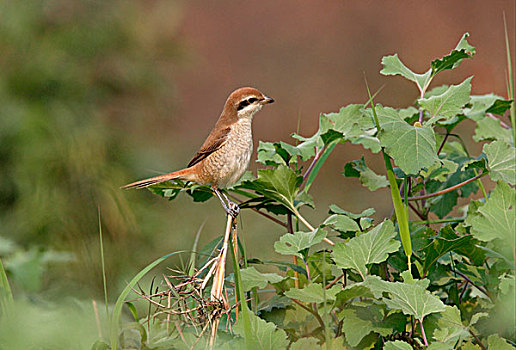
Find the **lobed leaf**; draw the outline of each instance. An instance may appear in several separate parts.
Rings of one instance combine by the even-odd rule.
[[[469,102],[471,89],[471,83],[472,77],[469,77],[460,84],[449,86],[448,89],[439,95],[426,98],[422,98],[418,100],[419,104],[422,108],[430,113],[431,117],[425,124],[428,125],[432,125],[436,122],[441,119],[447,120],[462,112],[462,107]]]
[[[413,316],[420,321],[426,316],[432,313],[441,312],[445,310],[444,305],[439,298],[431,294],[425,289],[424,284],[428,285],[429,280],[413,281],[412,283],[390,282],[384,281],[376,276],[368,276],[364,283],[374,294],[380,296],[384,293],[388,293],[388,297],[381,297],[386,304],[391,308],[401,310],[404,314]]]
[[[279,241],[274,243],[274,247],[277,253],[285,255],[294,255],[299,257],[304,258],[300,252],[320,242],[325,238],[326,234],[324,230],[318,228],[311,232],[296,232],[293,234],[288,233],[282,236]]]
[[[359,272],[364,279],[367,274],[367,265],[373,263],[379,263],[384,261],[388,258],[388,254],[397,251],[400,246],[400,242],[393,239],[396,234],[392,222],[387,220],[374,228],[370,231],[352,239],[346,243],[337,243],[331,255],[336,263],[338,267],[346,269],[352,268]]]
[[[289,343],[286,333],[281,329],[277,328],[274,323],[265,321],[253,313],[249,312],[251,324],[252,332],[254,335],[252,343],[253,345],[253,349],[266,350],[277,350],[286,349]],[[233,326],[233,332],[237,335],[243,337],[245,336],[243,324],[243,317],[240,317]]]
[[[516,148],[502,141],[496,141],[484,145],[483,150],[487,157],[488,162],[489,176],[493,181],[502,180],[512,185],[516,185]]]
[[[402,63],[397,54],[389,56],[384,56],[381,62],[384,68],[379,72],[384,75],[400,75],[411,81],[416,83],[420,91],[425,90],[431,79],[432,69],[430,69],[426,72],[422,74],[417,74],[412,71]]]
[[[389,183],[384,175],[378,175],[366,165],[363,155],[360,160],[356,160],[348,163],[345,165],[343,175],[347,177],[359,177],[361,183],[369,189],[369,190],[374,191],[380,188],[387,187]]]
[[[504,182],[499,181],[486,204],[478,208],[476,212],[472,213],[472,218],[467,218],[471,225],[471,231],[474,237],[481,241],[485,241],[500,240],[499,247],[510,252],[514,251],[516,242],[515,223],[516,191]]]
[[[311,283],[301,289],[296,288],[292,288],[286,292],[285,291],[285,296],[289,297],[289,298],[298,300],[302,302],[313,303],[321,303],[331,301],[329,302],[335,301],[337,293],[341,291],[341,286],[334,286],[327,290],[323,289],[322,284],[318,283]]]
[[[459,66],[463,59],[472,57],[476,53],[476,49],[468,43],[467,38],[469,37],[469,33],[465,33],[460,40],[456,47],[447,55],[440,59],[437,59],[431,62],[432,72],[432,76],[434,76],[441,71],[449,69],[453,69]]]
[[[262,289],[266,287],[269,283],[273,284],[278,283],[285,278],[275,273],[262,273],[258,271],[253,267],[247,267],[249,268],[241,269],[240,271],[242,279],[243,287],[244,292],[248,291],[256,287]]]

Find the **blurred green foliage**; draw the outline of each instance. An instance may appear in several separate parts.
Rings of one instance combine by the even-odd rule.
[[[111,1],[34,1],[1,1],[0,6],[0,66],[0,220],[0,235],[9,238],[26,249],[33,246],[46,247],[73,252],[82,266],[69,267],[58,278],[67,283],[66,278],[79,279],[100,291],[98,248],[98,207],[102,213],[102,223],[109,240],[120,248],[112,256],[109,266],[116,271],[123,260],[130,260],[122,253],[141,244],[141,237],[134,237],[139,226],[133,212],[145,213],[145,202],[129,203],[119,186],[137,174],[130,166],[139,163],[128,154],[131,131],[139,128],[149,110],[167,91],[160,75],[158,61],[175,62],[180,55],[179,46],[174,36],[174,14],[180,13],[178,3]],[[8,274],[15,271],[7,265]],[[168,13],[167,23],[162,19]]]

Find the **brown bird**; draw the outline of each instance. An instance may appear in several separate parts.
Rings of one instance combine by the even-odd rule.
[[[200,149],[190,162],[187,168],[170,173],[146,179],[123,186],[122,188],[144,188],[151,185],[174,179],[189,181],[204,185],[210,185],[222,204],[227,213],[234,217],[238,215],[239,209],[238,205],[230,200],[217,189],[232,186],[240,179],[248,167],[253,149],[252,130],[252,118],[266,104],[274,102],[272,98],[266,96],[255,88],[245,87],[236,90],[228,97],[223,110],[217,122]]]

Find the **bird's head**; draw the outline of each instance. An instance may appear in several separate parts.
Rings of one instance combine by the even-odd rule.
[[[252,118],[256,112],[257,112],[266,104],[274,102],[274,99],[266,96],[258,90],[253,88],[247,87],[236,89],[228,98],[226,104],[226,108],[230,108],[234,112],[236,112],[238,119],[247,118]]]

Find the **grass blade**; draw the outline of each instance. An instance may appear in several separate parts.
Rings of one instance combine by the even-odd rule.
[[[340,141],[336,140],[332,142],[331,142],[317,161],[309,175],[306,182],[305,189],[303,189],[307,192],[315,179],[319,171],[324,164],[328,157],[334,149],[338,143]]]
[[[511,57],[509,40],[505,15],[504,12],[504,19],[505,39],[507,58],[508,85],[507,87],[508,93],[508,99],[512,101],[510,111],[510,117],[513,134],[513,145],[516,145],[516,116],[514,96],[513,81],[512,61]]]
[[[117,349],[119,328],[119,323],[122,311],[123,306],[126,298],[132,290],[135,285],[151,270],[166,259],[174,255],[185,252],[183,251],[179,251],[170,253],[157,259],[139,272],[128,284],[121,293],[116,302],[114,307],[111,319],[110,336],[111,349]]]
[[[12,307],[13,303],[13,297],[12,293],[7,277],[6,273],[3,267],[2,262],[0,258],[0,307],[1,315],[6,313],[8,309]]]
[[[109,313],[108,301],[107,284],[106,275],[105,262],[104,253],[103,240],[103,236],[101,220],[100,207],[98,207],[98,214],[99,236],[99,241],[101,260],[101,264],[103,281],[104,295],[104,299],[106,311],[106,319],[109,325],[110,316]]]

